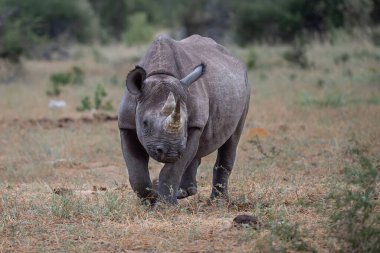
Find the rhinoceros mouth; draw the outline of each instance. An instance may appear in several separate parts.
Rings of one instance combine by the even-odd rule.
[[[168,157],[168,156],[152,154],[153,155],[150,155],[153,159],[161,163],[173,163],[177,161],[180,157],[181,156],[172,157]]]
[[[171,151],[167,152],[165,150],[158,147],[155,147],[157,148],[147,150],[150,157],[151,157],[155,160],[162,163],[173,163],[177,161],[181,156],[180,152],[175,152]]]

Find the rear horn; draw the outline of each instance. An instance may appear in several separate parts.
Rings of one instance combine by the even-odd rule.
[[[205,71],[205,64],[201,63],[201,64],[195,67],[193,71],[182,79],[180,81],[182,85],[186,88],[187,88],[193,83],[199,79]]]

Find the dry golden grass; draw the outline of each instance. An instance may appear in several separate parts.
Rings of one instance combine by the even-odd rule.
[[[97,84],[102,82],[115,106],[114,115],[124,89],[124,77],[144,48],[129,49],[119,46],[104,48],[72,48],[72,59],[59,62],[25,61],[24,75],[10,84],[0,84],[0,252],[142,252],[235,252],[308,251],[329,252],[340,248],[331,234],[329,216],[332,210],[326,199],[333,185],[340,183],[344,167],[353,160],[348,151],[352,138],[356,139],[369,156],[379,160],[380,146],[380,55],[377,49],[365,41],[333,45],[310,45],[307,54],[315,67],[303,70],[289,64],[281,57],[286,48],[259,46],[254,48],[258,56],[256,67],[248,75],[253,88],[250,110],[239,148],[238,158],[230,182],[230,201],[212,202],[208,200],[211,189],[212,167],[216,155],[204,158],[198,173],[199,194],[181,201],[178,208],[159,207],[153,210],[139,202],[129,186],[120,147],[116,121],[88,123],[78,121],[61,128],[27,124],[28,120],[46,118],[54,120],[64,117],[77,118],[89,115],[75,111],[83,96],[93,94]],[[74,65],[80,66],[86,73],[85,85],[64,87],[61,97],[69,104],[64,110],[52,110],[47,107],[49,99],[44,93],[48,88],[50,74],[69,70]],[[258,230],[233,225],[232,221],[235,216],[242,213],[253,214],[263,225]],[[154,178],[158,173],[160,164],[153,162],[150,166]],[[334,63],[343,54],[350,54],[349,61]],[[247,50],[235,49],[236,53],[244,59]],[[115,85],[110,81],[115,75],[118,81]]]

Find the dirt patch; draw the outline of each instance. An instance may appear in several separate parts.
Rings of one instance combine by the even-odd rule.
[[[79,123],[89,124],[109,122],[112,121],[117,121],[118,117],[117,115],[111,115],[104,113],[93,113],[93,114],[75,118],[73,117],[64,117],[56,119],[45,118],[33,119],[20,119],[4,120],[0,120],[0,126],[5,127],[3,128],[9,127],[13,127],[18,126],[18,127],[27,129],[30,128],[39,127],[44,129],[63,128],[67,128]]]

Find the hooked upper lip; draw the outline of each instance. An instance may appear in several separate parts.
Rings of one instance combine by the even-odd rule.
[[[180,157],[167,157],[162,155],[160,156],[153,155],[155,156],[152,156],[152,158],[159,162],[164,163],[172,163],[176,162],[179,158]]]
[[[182,155],[179,152],[175,155],[169,154],[165,152],[161,152],[156,150],[149,150],[148,152],[151,157],[157,161],[163,163],[173,163],[177,161]]]

